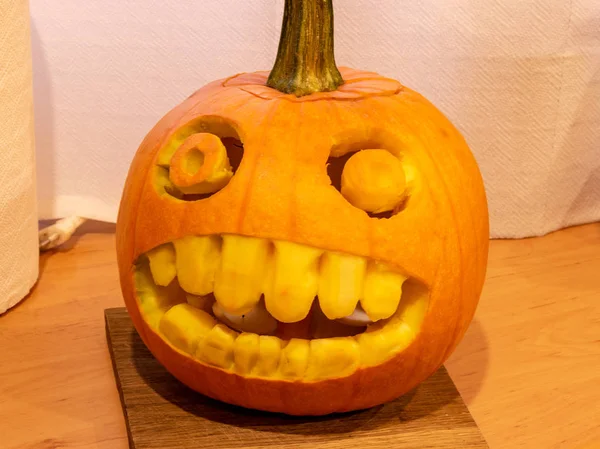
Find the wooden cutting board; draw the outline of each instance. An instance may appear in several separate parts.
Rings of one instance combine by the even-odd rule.
[[[113,362],[117,387],[120,393],[131,447],[135,449],[163,448],[168,449],[230,448],[343,449],[355,448],[366,449],[378,448],[387,449],[454,449],[489,448],[446,371],[443,367],[412,392],[391,403],[363,411],[323,417],[292,417],[249,410],[231,406],[212,400],[192,391],[177,381],[154,359],[137,334],[124,307],[105,310],[107,338]]]

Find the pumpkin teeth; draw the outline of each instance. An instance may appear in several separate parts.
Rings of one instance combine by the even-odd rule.
[[[323,312],[330,320],[347,317],[353,313],[356,308],[362,293],[366,267],[366,261],[362,257],[329,252],[324,254],[321,263],[321,271],[318,295],[320,306]]]
[[[310,350],[309,341],[302,339],[291,338],[286,344],[282,351],[279,366],[279,371],[283,377],[290,379],[299,379],[304,377],[309,362],[310,354]]]
[[[233,235],[224,235],[221,256],[221,262],[215,276],[214,293],[217,301],[225,312],[235,315],[242,315],[252,310],[258,303],[262,295],[264,282],[269,259],[270,245],[267,240]]]
[[[207,295],[213,292],[215,276],[220,260],[220,238],[217,236],[188,236],[175,241],[174,243],[176,255],[177,276],[180,284],[183,289],[190,294],[202,296]]]
[[[306,374],[306,377],[312,380],[318,380],[340,376],[340,377],[349,375],[355,371],[360,364],[360,347],[356,340],[352,338],[347,338],[340,337],[334,338],[310,340],[310,354],[309,363]]]
[[[161,245],[149,251],[147,255],[153,279],[156,285],[163,286],[167,286],[172,282],[176,275],[175,252],[172,244],[168,243],[168,244]]]
[[[233,355],[234,344],[239,334],[223,324],[216,324],[204,337],[199,340],[195,354],[196,358],[205,362],[208,364],[220,367],[228,370],[232,365],[234,361],[234,353]]]
[[[331,320],[340,319],[354,323],[358,315],[362,326],[390,317],[398,307],[402,293],[402,285],[407,277],[392,270],[385,264],[368,260],[363,257],[330,252],[294,243],[234,235],[218,236],[188,236],[158,247],[147,253],[153,278],[156,284],[163,286],[171,283],[176,273],[180,285],[189,294],[201,298],[214,293],[220,312],[230,315],[229,325],[239,320],[235,318],[251,312],[259,302],[263,293],[266,309],[271,317],[282,323],[295,323],[307,318],[316,297],[325,316]]]
[[[255,366],[254,367],[253,373],[259,376],[266,376],[268,377],[274,375],[278,370],[281,356],[282,340],[274,336],[264,336],[260,335],[258,343],[258,358]]]
[[[236,340],[234,346],[234,360],[236,371],[243,375],[249,375],[252,371],[259,357],[259,335],[252,333],[242,333]]]
[[[264,291],[266,307],[270,314],[280,322],[291,323],[300,321],[307,317],[315,297],[318,293],[319,277],[319,259],[324,251],[294,243],[278,241],[274,243],[275,251],[270,266]]]
[[[362,328],[356,327],[357,332],[343,337],[334,329],[344,324],[328,320],[319,306],[321,302],[312,304],[310,315],[304,319],[322,329],[311,329],[312,338],[294,338],[293,334],[285,338],[261,333],[273,330],[274,325],[281,326],[267,311],[261,301],[243,318],[224,311],[220,302],[216,303],[213,295],[199,296],[184,292],[175,279],[166,287],[157,285],[148,258],[142,258],[135,268],[136,294],[140,302],[140,310],[146,323],[174,347],[198,362],[248,377],[316,381],[346,376],[363,367],[379,365],[407,347],[415,338],[424,319],[428,305],[428,292],[426,287],[416,282],[405,282],[401,275],[389,277],[389,268],[371,263],[362,265],[355,257],[328,256],[326,252],[320,259],[319,288],[328,288],[326,293],[338,298],[348,294],[341,287],[341,279],[353,281],[352,298],[356,296],[356,290],[364,293],[361,302],[367,297],[367,303],[377,297],[384,301],[383,290],[392,285],[404,284],[404,298],[391,317]],[[275,267],[275,262],[265,256],[265,245],[246,245],[234,239],[235,249],[252,249],[245,257],[239,254],[235,260],[247,265],[261,254]],[[360,306],[350,318],[358,322],[368,318]],[[254,284],[251,290],[255,295],[265,283],[262,275],[258,273],[255,278],[264,282]],[[309,259],[307,251],[299,250],[306,256],[300,266],[310,259],[318,258],[314,252]],[[397,301],[397,287],[392,301]],[[238,334],[234,328],[244,331]],[[274,245],[281,248],[287,245]]]
[[[377,262],[370,262],[366,273],[361,303],[362,308],[370,318],[375,321],[391,317],[397,309],[402,295],[402,287],[407,278],[403,275],[392,271],[385,265]]]
[[[174,306],[185,300],[185,294],[177,282],[172,282],[166,287],[159,286],[154,281],[148,263],[137,268],[134,275],[136,290],[136,295],[141,299],[140,308],[150,326],[157,327],[163,315]]]
[[[194,354],[199,343],[213,327],[217,324],[214,318],[205,312],[186,303],[182,303],[170,308],[161,319],[159,327],[161,332],[167,337],[172,344],[188,354]]]

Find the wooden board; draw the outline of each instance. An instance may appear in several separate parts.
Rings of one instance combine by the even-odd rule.
[[[391,403],[364,411],[321,417],[302,418],[259,412],[231,406],[212,400],[192,391],[173,378],[154,358],[138,336],[124,307],[105,310],[107,338],[112,358],[116,381],[123,407],[131,449],[163,448],[173,449],[204,448],[267,448],[346,449],[350,448],[449,449],[489,448],[445,369],[441,369],[412,392]]]

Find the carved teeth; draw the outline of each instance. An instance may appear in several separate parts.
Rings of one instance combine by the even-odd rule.
[[[318,339],[310,341],[310,357],[306,375],[310,379],[322,379],[337,376],[341,377],[350,374],[356,370],[360,362],[360,348],[358,343],[352,338],[329,338],[327,339]]]
[[[319,299],[319,303],[324,314],[330,319],[342,318],[351,315],[356,308],[362,293],[366,264],[366,259],[356,256],[334,253],[325,253],[321,262],[321,274],[318,295]]]
[[[309,355],[310,351],[309,340],[291,338],[287,343],[281,354],[279,369],[282,375],[287,378],[302,378],[306,370],[309,360]]]
[[[254,368],[255,373],[260,376],[270,376],[278,370],[281,353],[282,340],[274,336],[259,336],[259,344],[258,359]]]
[[[161,286],[168,286],[176,276],[175,253],[172,244],[168,243],[157,247],[148,252],[147,255],[149,262],[150,268],[155,284]]]
[[[249,375],[258,360],[259,352],[259,335],[252,333],[242,333],[236,340],[234,347],[234,362],[238,372],[244,375]]]
[[[194,307],[188,304],[180,304],[171,308],[165,313],[160,322],[160,330],[169,340],[172,344],[181,350],[189,354],[193,354],[200,340],[217,324],[213,317],[205,312]]]
[[[393,315],[397,309],[402,295],[402,287],[406,277],[400,274],[393,272],[386,266],[380,263],[372,262],[369,266],[365,280],[363,293],[361,301],[362,307],[368,316],[374,321],[382,319],[386,319]]]
[[[150,267],[150,258],[142,258],[135,266],[134,278],[136,295],[143,318],[149,326],[177,350],[202,363],[249,377],[292,380],[305,379],[309,381],[339,378],[350,374],[360,368],[379,365],[410,345],[418,335],[428,309],[429,294],[427,287],[417,282],[406,282],[403,287],[404,297],[391,317],[369,325],[364,329],[365,322],[371,319],[360,306],[344,318],[329,321],[317,303],[313,303],[308,317],[300,322],[287,324],[279,323],[268,313],[261,300],[243,319],[223,310],[212,295],[198,296],[183,292],[178,282],[172,280],[167,287],[157,285]],[[367,291],[366,297],[370,298],[369,288],[378,291],[388,280],[389,269],[385,266],[375,267],[371,262],[363,275],[363,291]],[[360,263],[325,259],[325,264],[332,263],[327,274],[343,273],[353,275],[355,280],[361,272]],[[286,337],[277,329],[277,336],[260,334],[271,330],[275,327],[309,326],[309,335],[304,339],[291,334]],[[374,287],[369,285],[368,279],[375,272]],[[351,322],[362,327],[351,328],[341,322]],[[404,280],[396,278],[392,281],[397,284]],[[247,330],[240,333],[231,328]],[[357,329],[355,334],[347,329]]]
[[[314,298],[317,294],[319,282],[319,258],[324,251],[305,246],[287,242],[274,242],[275,252],[265,287],[265,297],[266,307],[270,314],[279,321],[286,323],[298,322],[306,318],[311,308]]]
[[[233,355],[234,344],[236,339],[239,334],[223,324],[216,324],[206,335],[205,337],[199,340],[196,351],[195,356],[199,359],[209,364],[227,369],[232,365],[234,360]]]
[[[269,242],[266,240],[233,235],[224,235],[223,240],[222,256],[220,266],[216,273],[214,293],[219,304],[225,312],[235,315],[242,315],[252,310],[259,301],[262,293],[269,253]]]
[[[214,286],[215,273],[219,264],[220,256],[220,238],[217,236],[204,236],[200,237],[192,236],[188,236],[174,242],[176,256],[177,274],[179,282],[182,288],[189,293],[196,295],[203,296],[212,293]]]
[[[273,333],[277,323],[298,323],[307,318],[315,299],[328,320],[337,320],[347,325],[362,327],[390,317],[398,308],[405,276],[394,271],[386,264],[368,260],[363,257],[326,251],[294,243],[227,234],[207,236],[188,236],[158,247],[147,253],[152,277],[158,286],[170,285],[176,275],[180,286],[188,295],[188,303],[215,315],[235,330],[265,334]]]

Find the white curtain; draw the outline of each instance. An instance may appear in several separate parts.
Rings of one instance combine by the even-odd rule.
[[[430,98],[462,131],[482,168],[489,200],[493,237],[518,237],[542,234],[566,226],[600,219],[600,2],[596,0],[334,0],[336,15],[336,55],[338,64],[372,70],[394,78]],[[240,72],[271,69],[277,46],[284,0],[208,0],[189,2],[170,0],[87,1],[31,0],[39,202],[41,219],[74,214],[113,222],[129,163],[144,135],[164,113],[206,82]]]

